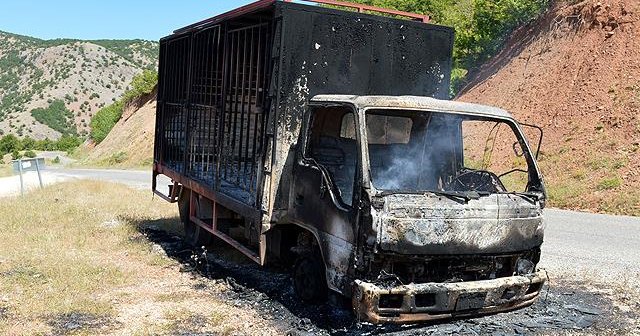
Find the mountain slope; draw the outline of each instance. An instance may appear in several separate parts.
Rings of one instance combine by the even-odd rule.
[[[584,1],[572,4],[561,2],[536,22],[515,32],[502,52],[486,65],[458,99],[462,101],[477,102],[494,105],[510,110],[521,122],[534,123],[543,127],[545,132],[541,165],[553,205],[608,212],[640,215],[640,5],[637,0],[619,0],[615,1]]]
[[[63,129],[74,129],[81,135],[88,133],[90,119],[99,109],[111,103],[121,96],[134,76],[146,68],[155,68],[157,64],[158,43],[140,40],[107,40],[87,41],[63,39],[55,40],[42,40],[0,31],[0,133],[8,133],[40,139],[46,138],[57,139]],[[60,100],[73,117],[64,117],[61,122],[66,122],[68,127],[59,127],[60,118],[34,118],[31,111],[35,109],[42,109],[53,112],[51,105],[59,106]]]

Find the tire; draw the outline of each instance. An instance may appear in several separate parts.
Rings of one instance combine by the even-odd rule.
[[[179,216],[181,221],[183,224],[185,241],[191,245],[197,248],[204,246],[207,246],[211,243],[212,239],[211,233],[207,231],[191,221],[189,217],[190,197],[190,190],[183,187],[180,195],[178,199]]]
[[[318,304],[327,302],[328,290],[326,278],[325,266],[319,252],[314,252],[300,256],[296,262],[293,271],[293,280],[295,293],[300,299],[308,303]]]

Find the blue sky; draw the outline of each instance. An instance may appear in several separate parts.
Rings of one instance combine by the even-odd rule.
[[[157,40],[178,28],[252,2],[251,0],[137,0],[3,0],[0,9],[0,30],[44,39],[63,38],[92,39],[137,39]]]

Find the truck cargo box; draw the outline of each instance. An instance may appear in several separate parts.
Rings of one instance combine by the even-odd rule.
[[[220,205],[267,225],[288,203],[287,163],[291,145],[296,143],[303,114],[310,98],[319,94],[372,95],[415,95],[446,99],[449,88],[453,41],[453,32],[451,28],[408,20],[280,1],[260,1],[181,29],[160,40],[159,84],[154,155],[154,175],[163,174],[214,200]]]

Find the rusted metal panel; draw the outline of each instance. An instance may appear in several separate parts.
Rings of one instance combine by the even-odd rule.
[[[421,22],[428,23],[430,19],[429,15],[412,13],[402,11],[379,7],[362,4],[331,0],[301,0],[303,1],[329,5],[350,8],[356,9],[360,13],[367,11],[405,17],[421,21]],[[293,0],[286,0],[285,1],[290,2]]]

